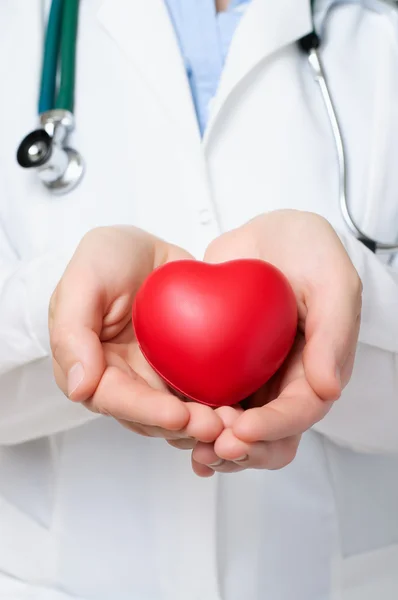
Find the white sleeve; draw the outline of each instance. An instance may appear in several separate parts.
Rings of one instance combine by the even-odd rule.
[[[339,444],[359,451],[377,453],[398,453],[398,272],[386,265],[360,242],[348,235],[340,235],[342,240],[363,282],[363,307],[361,328],[355,366],[352,378],[342,396],[325,419],[313,428]]]
[[[26,261],[18,261],[0,221],[0,444],[14,444],[68,429],[94,418],[86,409],[67,400],[58,389],[53,380],[48,331],[48,306],[51,295],[67,264],[69,257],[52,253]]]

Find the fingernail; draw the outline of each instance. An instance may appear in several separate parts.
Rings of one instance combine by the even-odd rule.
[[[249,457],[247,456],[249,455],[243,455],[243,456],[233,460],[233,462],[237,463],[242,462],[243,462],[247,461]]]
[[[208,465],[210,468],[216,468],[220,466],[225,462],[223,461],[225,460],[221,459],[215,463]]]
[[[83,365],[79,362],[74,365],[70,370],[68,374],[67,381],[67,387],[68,395],[70,398],[83,381],[85,374]]]

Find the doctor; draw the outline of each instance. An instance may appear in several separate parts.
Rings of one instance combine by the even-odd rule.
[[[88,161],[86,175],[73,193],[55,199],[33,174],[20,171],[14,150],[34,122],[42,44],[41,1],[14,0],[0,5],[0,39],[1,59],[1,93],[0,199],[0,598],[47,600],[293,600],[395,600],[398,593],[398,404],[397,400],[398,278],[395,269],[353,237],[341,216],[338,201],[338,167],[329,122],[307,62],[296,42],[313,29],[308,0],[254,0],[219,4],[216,18],[213,3],[101,0],[80,3],[75,145]],[[308,344],[303,355],[299,346],[289,373],[303,384],[306,410],[294,413],[296,403],[284,404],[273,423],[261,397],[254,412],[212,412],[195,405],[183,405],[166,393],[130,343],[128,361],[112,343],[128,302],[123,292],[161,262],[190,254],[201,259],[205,253],[209,261],[253,254],[280,264],[294,282]],[[344,132],[350,176],[348,194],[353,215],[367,234],[387,242],[397,239],[398,139],[398,16],[390,4],[379,2],[328,3],[315,2],[315,21],[323,36],[321,52]],[[189,454],[146,435],[169,437],[175,446],[193,446],[193,467],[200,476],[229,469],[242,472],[203,479],[191,472]],[[330,406],[350,377],[356,343],[361,291],[363,283],[362,321],[352,379],[331,411]],[[97,328],[103,328],[107,363],[120,379],[100,379],[105,366]],[[133,362],[141,392],[123,394],[123,382],[132,380],[127,364]],[[121,299],[101,311],[88,303],[118,292]],[[52,350],[58,384],[74,402],[67,399],[52,379]],[[50,298],[51,347],[47,323]],[[143,405],[144,392],[152,413]]]

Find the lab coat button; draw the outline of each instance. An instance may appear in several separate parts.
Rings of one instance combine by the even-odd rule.
[[[203,209],[199,211],[199,219],[201,224],[203,225],[207,225],[211,223],[213,219],[212,216],[211,211],[207,209]]]

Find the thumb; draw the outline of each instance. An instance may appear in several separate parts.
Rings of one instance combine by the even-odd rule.
[[[103,349],[99,338],[102,322],[101,297],[91,280],[88,272],[82,280],[82,273],[73,273],[66,276],[55,292],[51,301],[49,319],[50,343],[54,361],[54,373],[57,384],[70,399],[81,402],[90,398],[94,393],[104,372],[106,364]],[[79,294],[70,294],[65,291],[69,289],[79,290]],[[84,293],[82,293],[82,282],[84,282]]]
[[[303,354],[303,360],[306,379],[316,393],[325,400],[334,400],[338,399],[350,376],[359,333],[361,304],[360,293],[345,287],[344,292],[338,290],[333,293],[330,288],[317,291],[311,299],[307,300],[308,311],[305,323],[305,330],[306,344]],[[350,368],[346,368],[349,362]]]

